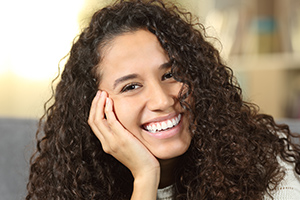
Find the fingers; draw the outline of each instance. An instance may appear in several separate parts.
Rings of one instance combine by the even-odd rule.
[[[108,141],[113,139],[113,136],[117,136],[126,132],[125,128],[122,126],[116,117],[114,112],[113,109],[113,103],[112,99],[110,99],[105,91],[98,91],[92,103],[88,122],[96,136],[100,139],[101,143],[105,142],[104,140]]]
[[[114,109],[113,100],[108,97],[107,93],[103,91],[99,91],[93,100],[90,111],[88,122],[94,133],[100,141],[102,146],[103,151],[111,155],[125,165],[132,173],[135,177],[139,177],[142,174],[150,169],[157,168],[159,164],[155,157],[149,151],[139,140],[120,123],[115,114]]]
[[[123,143],[124,143],[122,137],[118,137],[121,135],[129,135],[130,138],[133,137],[131,134],[127,134],[126,129],[121,125],[117,119],[113,110],[113,103],[112,99],[108,98],[107,92],[102,91],[98,91],[92,103],[88,122],[94,133],[100,141],[102,145],[103,150],[107,153],[111,154],[115,154]]]
[[[91,107],[91,111],[92,111],[94,115],[93,116],[94,120],[97,121],[105,119],[104,110],[104,108],[106,101],[105,101],[107,97],[107,93],[103,91],[98,91],[95,98],[94,99]]]
[[[95,116],[96,107],[97,103],[96,103],[99,99],[101,95],[101,91],[98,91],[96,94],[96,95],[93,100],[91,106],[89,116],[88,122],[91,126],[91,124]]]
[[[100,127],[106,126],[103,124],[107,122],[105,122],[104,108],[107,95],[105,92],[99,91],[98,91],[94,99],[93,99],[90,111],[88,122],[93,131],[100,141],[102,142],[104,141],[104,137],[101,130],[102,129],[104,129]]]
[[[122,133],[124,133],[125,128],[122,126],[116,117],[116,116],[113,110],[113,103],[112,99],[111,99],[107,97],[106,99],[105,112],[106,117],[107,121],[107,122],[113,133],[117,135],[117,136]]]

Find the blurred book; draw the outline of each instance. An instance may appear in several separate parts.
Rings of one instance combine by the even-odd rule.
[[[222,53],[227,57],[234,55],[249,54],[284,53],[296,51],[300,52],[300,0],[255,0],[251,1],[243,0],[238,1],[234,0],[223,1],[221,0],[215,0],[215,9],[208,14],[206,20],[206,24],[213,26],[223,45]]]

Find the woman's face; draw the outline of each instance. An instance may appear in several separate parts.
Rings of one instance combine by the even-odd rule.
[[[191,141],[191,135],[188,129],[187,117],[184,115],[184,111],[180,105],[177,97],[182,84],[174,80],[170,71],[171,67],[168,57],[157,39],[155,35],[145,30],[140,30],[133,32],[124,34],[116,37],[103,51],[103,59],[100,64],[100,69],[101,81],[98,89],[106,91],[114,103],[114,110],[117,118],[124,127],[129,131],[152,152],[153,155],[160,159],[168,159],[176,157],[185,153],[189,146]]]

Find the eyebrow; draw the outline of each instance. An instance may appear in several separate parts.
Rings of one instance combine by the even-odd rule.
[[[115,89],[117,85],[125,81],[136,78],[139,76],[136,74],[130,74],[119,78],[115,80],[113,87]]]
[[[114,83],[113,88],[115,89],[117,85],[128,80],[137,78],[138,76],[138,74],[134,74],[136,73],[132,74],[131,74],[123,76],[115,80]],[[173,62],[169,61],[159,66],[159,70],[165,69],[170,67],[172,63]]]

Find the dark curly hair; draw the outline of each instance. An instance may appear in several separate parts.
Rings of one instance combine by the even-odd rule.
[[[183,165],[179,166],[176,172],[176,199],[262,199],[263,195],[275,188],[283,178],[284,172],[277,160],[279,156],[282,160],[295,164],[295,171],[300,175],[300,147],[291,142],[292,134],[287,125],[277,125],[271,116],[258,113],[258,108],[253,104],[243,101],[241,89],[236,82],[231,69],[226,66],[221,59],[218,51],[206,40],[204,27],[194,19],[190,13],[180,9],[169,3],[165,3],[160,0],[120,0],[112,5],[104,8],[94,14],[88,27],[84,29],[73,45],[66,64],[54,93],[52,102],[41,119],[37,136],[38,140],[36,153],[32,156],[29,181],[27,185],[28,193],[26,199],[129,199],[133,189],[133,178],[129,170],[113,157],[104,152],[99,141],[92,131],[87,122],[91,103],[97,91],[98,85],[101,78],[96,75],[96,71],[102,58],[102,48],[117,36],[127,32],[131,32],[141,29],[145,29],[156,35],[161,45],[167,53],[172,63],[172,72],[177,81],[184,83],[178,98],[182,106],[189,113],[190,131],[193,137],[188,151],[181,157]]]

